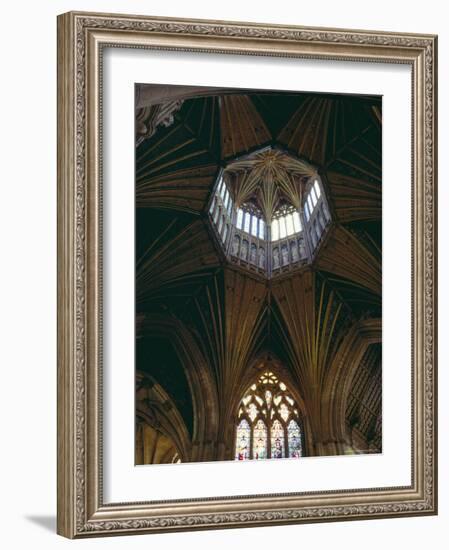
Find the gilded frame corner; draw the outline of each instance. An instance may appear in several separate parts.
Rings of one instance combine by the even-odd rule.
[[[236,527],[437,514],[437,396],[436,392],[437,344],[437,191],[437,36],[428,35],[282,26],[245,23],[70,12],[58,17],[58,512],[57,529],[59,534],[72,538],[93,536]],[[145,503],[104,504],[102,497],[101,400],[101,151],[100,126],[101,55],[104,46],[130,47],[294,57],[409,64],[412,68],[413,250],[413,404],[412,485],[405,487],[333,491],[310,494],[217,498],[201,500]]]

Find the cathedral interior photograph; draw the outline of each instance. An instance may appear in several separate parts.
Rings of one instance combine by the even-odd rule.
[[[142,84],[135,85],[135,93],[135,465],[235,460],[284,459],[382,452],[382,100],[380,96]]]

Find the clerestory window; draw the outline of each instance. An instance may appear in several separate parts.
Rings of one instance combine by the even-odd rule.
[[[309,176],[310,168],[297,159],[290,158],[288,153],[268,150],[254,153],[241,163],[235,161],[221,171],[209,207],[209,218],[228,258],[231,262],[270,278],[289,270],[311,263],[331,221],[327,202],[320,177],[314,172]],[[272,162],[277,161],[279,165],[275,172],[270,172],[269,181],[264,179],[267,175],[267,169],[258,168],[257,177],[254,177],[248,167],[252,162],[257,162],[258,156],[266,156]],[[293,164],[299,170],[304,170],[308,174],[299,181],[297,172],[288,174],[287,169]]]

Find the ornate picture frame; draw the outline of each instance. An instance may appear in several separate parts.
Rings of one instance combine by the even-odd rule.
[[[230,22],[71,12],[58,16],[58,512],[57,529],[59,534],[71,538],[126,534],[271,525],[325,521],[429,515],[437,514],[437,356],[437,192],[437,36],[429,35],[282,26]],[[411,67],[412,181],[412,256],[411,444],[411,485],[401,486],[237,496],[226,495],[199,499],[153,500],[150,490],[146,502],[104,502],[103,457],[103,264],[102,260],[103,222],[102,96],[103,84],[103,55],[105,48],[137,49],[231,54],[364,63],[402,64]]]

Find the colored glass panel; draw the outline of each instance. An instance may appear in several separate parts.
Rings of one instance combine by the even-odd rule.
[[[275,420],[271,427],[271,458],[281,458],[285,457],[284,434],[284,428],[279,420]]]
[[[295,420],[291,420],[288,425],[287,430],[288,436],[288,440],[289,458],[298,458],[302,456],[301,432],[299,426]]]
[[[250,458],[250,446],[251,430],[248,422],[244,418],[239,424],[237,429],[236,440],[236,460],[246,460]]]
[[[253,437],[253,459],[263,459],[267,458],[267,447],[268,431],[266,426],[264,422],[259,419],[256,424],[254,428]]]

